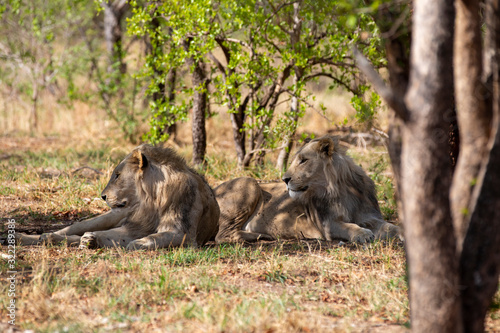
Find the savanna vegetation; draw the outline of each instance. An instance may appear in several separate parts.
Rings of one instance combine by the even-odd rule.
[[[426,60],[445,74],[438,88],[423,80],[431,91],[425,101],[439,101],[433,118],[419,112],[418,98],[406,106],[404,97],[410,86],[410,73],[418,73],[418,63],[409,64],[413,34],[429,37],[432,25],[412,31],[411,22],[415,8],[413,1],[197,1],[9,0],[0,5],[0,231],[5,235],[8,219],[15,219],[17,232],[38,233],[52,231],[108,210],[100,195],[114,167],[137,143],[148,142],[173,146],[214,186],[235,177],[246,175],[265,181],[278,181],[294,148],[304,139],[329,133],[339,135],[356,162],[362,165],[376,184],[379,202],[386,221],[412,223],[405,231],[413,250],[426,243],[425,234],[415,232],[421,224],[429,227],[432,253],[409,251],[414,264],[408,271],[405,246],[401,241],[377,242],[363,246],[325,241],[280,241],[251,244],[214,244],[197,249],[185,248],[132,253],[119,249],[82,250],[61,245],[16,248],[16,328],[45,332],[75,332],[102,331],[317,332],[330,331],[401,332],[412,328],[430,331],[462,330],[459,308],[469,315],[466,307],[479,309],[471,330],[500,331],[500,299],[497,269],[489,270],[488,295],[477,293],[481,306],[477,307],[469,294],[471,288],[457,288],[460,280],[467,286],[467,271],[483,275],[482,262],[473,250],[494,252],[496,242],[485,242],[485,249],[474,245],[479,236],[490,239],[475,229],[478,222],[471,222],[473,232],[464,247],[478,265],[468,269],[459,256],[479,192],[470,199],[472,188],[482,189],[484,174],[478,176],[481,160],[488,162],[489,148],[475,149],[471,140],[458,140],[457,112],[462,139],[465,133],[485,133],[465,114],[479,102],[484,112],[478,119],[492,125],[498,119],[498,97],[459,105],[456,112],[451,98],[455,81],[464,97],[469,95],[461,72],[451,79],[453,58],[450,54],[454,18],[453,1],[437,1],[441,6],[426,15],[443,13],[444,35],[421,42],[442,46],[441,58]],[[486,60],[484,66],[486,91],[498,93],[498,7],[498,1],[488,0],[485,7],[464,6],[473,13],[471,32],[484,23]],[[472,175],[461,177],[470,206],[449,208],[448,191],[459,148],[478,153]],[[411,174],[434,187],[412,186],[423,189],[420,202],[412,202],[403,168],[420,166],[407,157],[423,133],[435,134],[415,152],[431,152],[419,159],[425,165]],[[14,330],[8,323],[9,283],[0,284],[0,330]],[[418,294],[430,285],[435,290],[451,290],[462,303],[442,302],[441,293]],[[425,315],[427,307],[446,308],[440,318],[455,318],[452,326]],[[7,281],[9,269],[7,247],[1,247],[0,278]],[[481,147],[494,147],[495,125],[481,138]],[[419,120],[423,131],[417,133],[407,115]],[[470,61],[475,72],[464,75],[477,76],[483,65]],[[431,210],[419,208],[435,197]],[[414,273],[423,261],[429,271]],[[421,0],[416,13],[426,17]],[[489,236],[500,234],[491,222]],[[494,195],[479,203],[495,203]],[[409,285],[414,293],[410,312]],[[459,221],[453,231],[452,212]],[[373,71],[388,79],[388,87]],[[458,69],[465,60],[455,59]],[[460,249],[455,253],[455,234]],[[385,103],[370,86],[372,82]],[[468,40],[459,33],[455,40]],[[427,128],[424,119],[433,119]],[[446,278],[432,280],[442,273]]]

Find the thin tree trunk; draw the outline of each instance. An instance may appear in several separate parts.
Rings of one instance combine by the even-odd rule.
[[[192,68],[193,71],[192,76],[192,83],[194,91],[193,98],[192,130],[193,151],[192,162],[195,165],[203,164],[205,160],[206,146],[206,135],[205,118],[208,106],[208,99],[207,88],[208,82],[203,63],[201,60],[196,60],[192,58],[188,58],[188,63]],[[188,52],[191,41],[189,38],[184,41],[184,47]]]
[[[126,73],[126,65],[123,60],[123,49],[122,42],[123,34],[121,24],[125,14],[129,7],[127,0],[116,0],[104,2],[102,4],[104,8],[104,33],[106,42],[106,46],[108,54],[108,73],[114,73],[118,68],[118,72],[122,74]],[[119,78],[115,79],[119,82]]]
[[[454,57],[455,85],[455,93],[457,112],[457,119],[460,129],[460,151],[450,195],[453,218],[458,250],[460,253],[463,240],[467,232],[470,209],[470,200],[478,175],[481,163],[486,155],[487,144],[491,126],[491,114],[486,107],[486,100],[487,96],[482,79],[482,40],[480,27],[479,0],[456,0],[456,7],[457,15],[455,20]]]
[[[205,71],[201,62],[197,62],[195,65],[194,71],[192,75],[193,86],[195,89],[193,100],[192,132],[193,148],[193,154],[192,161],[194,165],[198,165],[204,163],[206,150],[206,138],[205,117],[208,104],[207,103],[207,81]]]
[[[458,275],[459,270],[448,195],[452,177],[452,172],[448,156],[448,125],[443,119],[447,111],[453,107],[453,43],[454,5],[452,0],[439,1],[431,0],[415,1],[413,21],[413,31],[411,51],[411,67],[409,89],[405,97],[409,115],[403,134],[402,171],[402,189],[404,210],[405,234],[410,281],[410,304],[412,329],[416,332],[461,332]]]
[[[399,96],[404,96],[407,90],[409,78],[409,48],[411,35],[409,31],[392,31],[394,22],[398,20],[401,15],[406,15],[406,6],[387,7],[378,12],[377,23],[383,32],[387,36],[384,40],[387,60],[387,66],[389,73],[390,86],[393,92]],[[389,110],[389,122],[388,133],[389,139],[387,143],[387,147],[390,158],[395,188],[395,194],[397,205],[399,218],[399,222],[403,223],[403,206],[401,198],[401,164],[402,142],[402,131],[403,123],[395,114],[393,110]],[[401,29],[406,29],[402,25]]]
[[[249,100],[249,96],[240,104],[238,101],[238,96],[226,88],[226,95],[228,99],[230,107],[230,117],[232,126],[233,138],[238,161],[238,166],[243,167],[249,166],[245,162],[246,153],[245,138],[246,135],[244,126],[245,120],[245,114],[246,106]],[[221,37],[216,37],[216,41],[223,52],[227,65],[231,62],[232,53],[225,43],[225,39]],[[224,67],[213,55],[212,58],[219,68],[225,80],[234,73],[234,69],[229,66]],[[236,83],[235,91],[238,91],[238,84]]]
[[[231,124],[232,124],[233,138],[235,144],[236,154],[237,152],[238,165],[244,167],[248,166],[245,162],[246,151],[245,144],[245,132],[243,127],[244,123],[244,115],[238,109],[238,112],[234,112],[230,114]]]
[[[167,75],[166,82],[167,88],[166,86],[167,103],[171,106],[175,104],[175,89],[177,78],[177,68],[172,68]],[[174,120],[170,125],[165,126],[164,131],[175,140],[177,133],[177,125]],[[173,116],[169,114],[172,119]]]
[[[38,129],[38,97],[39,91],[37,79],[37,75],[35,72],[33,75],[33,80],[32,105],[31,112],[30,131],[33,136]]]

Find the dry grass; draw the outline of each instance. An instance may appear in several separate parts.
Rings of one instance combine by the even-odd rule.
[[[302,241],[288,242],[277,241],[251,245],[211,245],[198,249],[189,248],[146,252],[129,252],[119,249],[95,250],[80,250],[63,246],[17,248],[17,323],[20,328],[43,332],[120,332],[201,332],[406,332],[409,318],[404,248],[401,243],[374,243],[367,246],[343,245],[333,242]],[[133,147],[129,144],[109,138],[120,136],[115,132],[102,130],[35,138],[15,136],[0,137],[0,173],[2,180],[0,191],[0,217],[17,219],[17,231],[36,233],[53,230],[87,217],[101,213],[107,209],[104,203],[98,198],[114,165]],[[277,179],[280,173],[272,169],[272,161],[263,169],[239,170],[236,166],[227,120],[217,116],[209,121],[208,165],[204,172],[209,183],[214,186],[225,180],[242,175],[248,175],[262,179]],[[377,184],[379,198],[385,218],[395,220],[395,207],[386,151],[381,147],[366,149],[352,147],[351,154],[368,172]],[[500,298],[498,294],[486,323],[490,331],[500,331]],[[181,127],[176,148],[190,160],[190,134],[187,127]],[[6,323],[8,296],[7,284],[0,284],[0,316]],[[320,131],[321,118],[308,119],[309,124],[317,122],[317,127],[300,129],[306,131]],[[7,262],[2,258],[0,279],[6,280]],[[0,323],[0,330],[9,327]]]
[[[403,331],[407,316],[406,285],[404,275],[404,256],[399,244],[373,244],[367,247],[340,246],[330,243],[304,242],[272,242],[251,246],[232,245],[210,246],[199,249],[180,249],[130,253],[119,249],[92,251],[84,251],[63,247],[49,247],[23,248],[18,251],[18,266],[21,271],[17,315],[23,328],[44,332],[65,331],[210,331],[265,331],[269,332],[330,331],[361,331],[384,330]],[[2,288],[0,293],[5,296],[7,289]],[[4,310],[0,315],[7,316]]]

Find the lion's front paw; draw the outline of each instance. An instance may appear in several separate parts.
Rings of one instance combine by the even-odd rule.
[[[151,250],[156,249],[156,245],[155,242],[150,239],[146,238],[140,238],[142,239],[137,239],[131,242],[127,245],[127,250]]]
[[[81,238],[79,248],[82,249],[88,249],[97,248],[97,235],[93,232],[86,232]]]
[[[371,230],[363,228],[357,229],[355,234],[351,236],[351,241],[353,242],[362,244],[372,242],[375,238],[375,236]]]

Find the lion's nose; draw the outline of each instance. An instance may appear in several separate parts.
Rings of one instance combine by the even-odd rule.
[[[106,200],[106,195],[102,195],[101,197],[105,202]]]
[[[283,176],[282,179],[287,185],[288,185],[288,184],[291,179],[291,177],[289,177]]]

